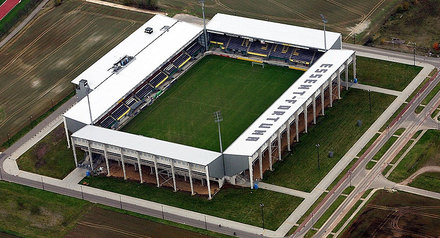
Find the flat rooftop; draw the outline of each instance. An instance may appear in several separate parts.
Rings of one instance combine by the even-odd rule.
[[[145,38],[144,27],[153,22],[156,27],[154,30],[156,38],[152,41],[140,52],[139,52],[128,66],[117,73],[113,74],[92,91],[89,96],[93,122],[102,116],[105,112],[109,110],[144,80],[158,69],[167,61],[180,51],[200,35],[202,28],[193,24],[177,21],[169,17],[156,15],[134,33],[138,32],[141,38]],[[90,118],[88,108],[87,97],[83,99],[66,112],[63,116],[85,124],[90,124]],[[132,44],[125,46],[128,48],[132,47],[139,48],[132,41]],[[105,60],[109,65],[108,67],[113,66],[113,61]],[[163,26],[170,26],[166,29],[162,29]],[[101,70],[108,66],[102,66]],[[94,82],[98,83],[99,79]],[[90,75],[94,75],[93,71]]]
[[[324,39],[324,31],[315,29],[290,25],[242,17],[218,13],[207,23],[207,31],[215,33],[225,33],[231,35],[262,40],[280,44],[287,44],[304,48],[311,48],[321,50],[325,50]],[[326,31],[326,45],[329,50],[334,44],[339,45],[338,49],[340,49],[341,44],[341,33]]]
[[[87,125],[71,135],[72,137],[101,143],[117,147],[124,148],[136,151],[168,158],[205,166],[206,166],[222,155],[220,153],[183,145],[170,142],[147,137],[100,127],[97,126]]]
[[[355,52],[351,50],[329,50],[316,62],[289,88],[243,133],[223,152],[226,154],[248,156],[253,156],[261,146],[268,141],[271,136],[286,123],[288,119],[294,115],[298,110],[301,111],[301,107],[306,103],[321,86],[326,84],[329,78],[331,78],[337,71]],[[283,108],[283,114],[274,114],[275,111],[279,112]],[[264,134],[255,134],[255,131],[264,131]],[[320,74],[319,78],[311,75]],[[259,138],[255,140],[249,140],[249,138]]]

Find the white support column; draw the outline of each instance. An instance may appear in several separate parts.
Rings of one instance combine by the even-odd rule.
[[[287,141],[287,147],[288,151],[291,151],[291,147],[290,143],[291,145],[290,132],[290,126],[289,119],[286,123]]]
[[[208,166],[205,166],[206,177],[208,190],[209,200],[210,200],[212,199],[211,194],[210,184],[209,173]]]
[[[110,176],[110,173],[109,164],[107,151],[107,147],[104,143],[104,156],[106,164],[107,172],[107,176]]]
[[[329,95],[330,103],[330,107],[332,107],[333,100],[332,96],[333,97],[332,81],[331,77],[330,79],[329,77],[328,83]]]
[[[94,170],[93,165],[92,154],[91,150],[90,141],[87,141],[88,148],[89,158],[92,172]]]
[[[259,155],[258,153],[259,160],[260,174],[260,178],[261,180],[263,179],[263,175],[262,160],[262,148],[259,149]]]
[[[268,148],[269,160],[270,171],[274,170],[272,168],[272,146],[271,139],[269,139],[267,143]]]
[[[140,160],[140,152],[137,152],[138,168],[140,179],[140,183],[143,183],[142,170]]]
[[[249,170],[249,174],[250,186],[252,190],[254,186],[253,183],[253,170],[252,157],[248,157]]]
[[[120,155],[123,171],[124,180],[128,179],[127,178],[126,175],[125,164],[123,156],[123,152],[122,148],[120,148],[120,152],[121,156]]]
[[[68,130],[67,125],[66,118],[63,116],[64,125],[66,137],[68,146],[66,147],[69,148],[70,148],[70,143]]]
[[[347,91],[349,89],[348,76],[349,70],[348,72],[349,68],[348,70],[348,64],[346,61],[345,66],[345,75],[346,87]]]
[[[316,124],[316,98],[315,96],[317,95],[313,94],[313,100],[312,98],[313,106],[313,124]]]
[[[307,102],[305,102],[303,106],[303,111],[305,126],[305,133],[309,132],[308,131],[307,115]]]
[[[325,96],[324,91],[325,93],[324,88],[324,86],[322,86],[321,89],[321,110],[323,117],[325,114],[325,109],[324,111],[325,107]]]
[[[77,155],[76,153],[75,146],[73,138],[71,139],[72,141],[72,147],[74,158],[75,163],[75,167],[78,167]]]
[[[161,187],[160,186],[158,171],[157,162],[157,158],[158,157],[154,156],[154,161],[155,173],[156,177],[157,187]]]
[[[296,141],[299,142],[299,123],[298,119],[299,121],[299,116],[298,112],[296,112],[295,117],[296,134]]]
[[[192,164],[188,163],[188,168],[189,178],[191,191],[191,195],[195,195],[193,187],[192,172],[191,165]]]
[[[340,67],[337,71],[337,81],[338,89],[337,91],[338,95],[338,99],[341,99],[340,92],[341,94],[341,80],[340,75],[341,71],[340,73]]]
[[[281,141],[281,133],[279,129],[277,133],[278,141],[278,160],[280,161],[282,160],[281,155],[281,151],[282,153],[281,148],[282,150]]]
[[[172,171],[173,186],[175,193],[177,190],[175,177],[174,166],[174,161],[175,160],[171,159],[171,171],[172,169],[171,173]]]
[[[353,77],[356,78],[357,78],[357,76],[356,72],[357,74],[356,69],[356,56],[357,55],[353,54],[353,61],[352,59],[353,63]]]

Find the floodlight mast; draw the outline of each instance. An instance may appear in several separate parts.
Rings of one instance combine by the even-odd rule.
[[[87,80],[85,80],[84,87],[86,88],[86,92],[88,93],[86,93],[88,104],[89,113],[90,119],[90,125],[94,124],[93,123],[91,108],[89,97],[90,88],[88,84]]]
[[[200,4],[201,2],[202,8],[203,24],[204,27],[203,32],[204,30],[204,35],[205,51],[208,51],[208,45],[206,26],[205,9],[205,0],[199,0]]]
[[[222,141],[221,134],[220,122],[223,121],[223,118],[221,114],[221,111],[218,111],[214,112],[214,117],[215,121],[218,125],[219,139],[220,147],[220,151],[223,155]]]
[[[327,51],[326,42],[326,23],[328,22],[324,15],[322,14],[320,14],[322,21],[324,24],[324,45],[325,51]]]

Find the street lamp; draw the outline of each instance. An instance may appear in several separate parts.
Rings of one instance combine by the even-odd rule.
[[[324,15],[322,14],[320,14],[322,21],[324,24],[324,45],[325,51],[327,51],[326,42],[326,23],[328,22]]]
[[[369,96],[369,104],[370,114],[372,110],[371,97],[371,90],[370,89],[368,90]]]
[[[316,144],[315,147],[316,145],[317,153],[318,165],[318,169],[320,169],[320,163],[319,150],[320,144]]]
[[[208,51],[208,44],[206,27],[205,10],[205,0],[199,0],[200,4],[201,2],[202,8],[203,22],[204,30],[203,28],[204,33],[205,47],[205,51]]]
[[[262,222],[262,227],[264,231],[264,204],[262,203],[260,203],[261,210]]]

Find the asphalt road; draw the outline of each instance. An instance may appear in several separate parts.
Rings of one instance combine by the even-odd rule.
[[[406,111],[401,115],[400,119],[389,128],[382,133],[377,142],[371,146],[365,157],[361,157],[358,162],[356,167],[350,168],[351,176],[346,176],[340,181],[340,185],[335,191],[331,191],[324,200],[325,202],[319,209],[314,211],[313,219],[305,220],[304,227],[300,232],[295,233],[292,237],[300,237],[305,234],[322,215],[341,194],[344,190],[352,181],[356,180],[360,181],[355,188],[336,211],[332,214],[328,220],[315,235],[315,237],[324,237],[330,233],[339,220],[343,217],[344,211],[347,212],[361,197],[366,190],[369,189],[374,180],[381,174],[393,157],[388,155],[396,154],[404,147],[406,143],[417,131],[419,126],[423,124],[426,118],[430,118],[431,113],[428,111],[434,109],[433,104],[438,105],[438,100],[440,100],[440,93],[426,106],[424,111],[417,115],[413,112],[416,108],[429,93],[440,81],[440,73],[420,95],[416,96],[409,105]],[[405,122],[407,123],[406,130],[395,143],[367,174],[365,174],[365,166],[371,159],[382,147],[395,132]]]

